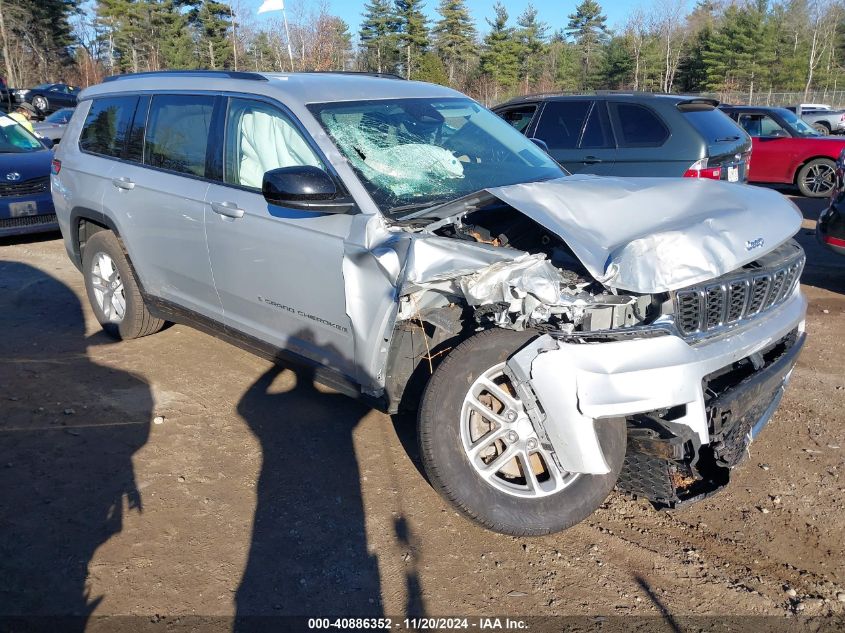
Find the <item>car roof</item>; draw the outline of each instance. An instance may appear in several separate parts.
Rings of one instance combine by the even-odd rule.
[[[707,98],[694,95],[672,94],[648,92],[640,92],[598,91],[591,94],[574,94],[546,93],[534,94],[517,97],[496,106],[496,108],[515,105],[548,101],[557,101],[590,99],[621,100],[629,101],[633,99],[647,101],[651,100],[674,103],[692,100],[712,101],[718,104],[717,100]]]
[[[435,84],[391,78],[384,75],[360,73],[327,73],[313,72],[291,73],[256,73],[187,71],[183,72],[160,72],[118,76],[84,90],[80,96],[80,100],[100,95],[127,92],[172,90],[233,91],[276,97],[289,105],[295,103],[303,105],[313,103],[410,98],[435,98],[466,97],[457,91]]]

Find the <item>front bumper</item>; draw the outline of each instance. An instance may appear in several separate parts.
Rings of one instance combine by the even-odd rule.
[[[742,328],[718,338],[691,345],[679,336],[669,334],[644,338],[603,342],[582,342],[549,334],[540,337],[508,359],[507,365],[530,415],[559,459],[561,468],[569,472],[604,474],[610,471],[596,436],[594,425],[602,419],[634,416],[662,410],[673,410],[672,425],[688,428],[698,446],[711,443],[710,413],[713,408],[711,393],[705,393],[705,379],[770,348],[794,332],[803,343],[806,301],[797,286],[795,292],[779,307],[751,321]],[[771,397],[766,408],[753,425],[757,434],[774,411]],[[775,392],[786,384],[790,371],[779,376],[780,384],[773,387]]]
[[[820,244],[826,248],[840,255],[845,255],[845,218],[840,209],[840,202],[835,198],[830,206],[823,211],[820,215],[816,227],[816,235]]]
[[[55,231],[59,228],[51,195],[49,189],[47,192],[25,197],[6,197],[0,198],[0,237],[33,233]],[[35,214],[31,215],[24,215],[17,217],[12,217],[11,208],[11,203],[32,201],[36,204]]]

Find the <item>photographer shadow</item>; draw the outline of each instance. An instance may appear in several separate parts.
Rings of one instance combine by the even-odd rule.
[[[352,435],[360,420],[372,409],[340,393],[327,393],[314,386],[314,370],[296,367],[289,370],[275,364],[252,385],[239,402],[238,411],[262,446],[263,459],[256,492],[257,502],[248,561],[236,597],[236,630],[249,631],[278,629],[274,616],[382,616],[381,584],[377,557],[368,551],[364,503],[360,484],[361,476]],[[296,384],[283,391],[274,390],[274,382],[287,384],[293,379]]]
[[[91,614],[105,596],[91,596],[88,568],[96,549],[122,530],[125,513],[142,510],[141,496],[136,484],[132,457],[148,440],[154,398],[147,383],[137,375],[96,364],[89,355],[99,337],[86,338],[82,308],[76,294],[59,280],[31,266],[17,262],[0,262],[0,374],[0,492],[0,621],[21,620],[30,623],[46,616],[58,631],[83,631]]]

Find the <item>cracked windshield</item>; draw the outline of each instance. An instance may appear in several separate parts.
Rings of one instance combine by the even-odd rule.
[[[313,112],[357,173],[377,205],[388,214],[399,214],[445,202],[482,189],[510,184],[551,179],[565,175],[564,171],[542,150],[498,117],[469,99],[450,99],[433,102],[426,99],[403,99],[336,103],[310,106]]]

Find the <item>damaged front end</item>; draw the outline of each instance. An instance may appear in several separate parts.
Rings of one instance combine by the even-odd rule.
[[[510,357],[505,370],[545,447],[554,454],[560,472],[595,474],[610,472],[595,430],[605,419],[628,419],[628,452],[618,486],[670,508],[709,494],[727,484],[730,469],[740,463],[752,439],[773,414],[804,341],[803,322],[806,304],[797,285],[805,258],[799,246],[789,239],[801,225],[793,206],[781,197],[738,187],[684,187],[685,199],[674,197],[675,183],[610,179],[573,179],[513,186],[482,192],[396,223],[396,228],[411,237],[399,285],[398,329],[421,332],[427,369],[461,337],[490,327],[536,331],[538,336]],[[768,216],[764,229],[756,216],[763,207]]]

